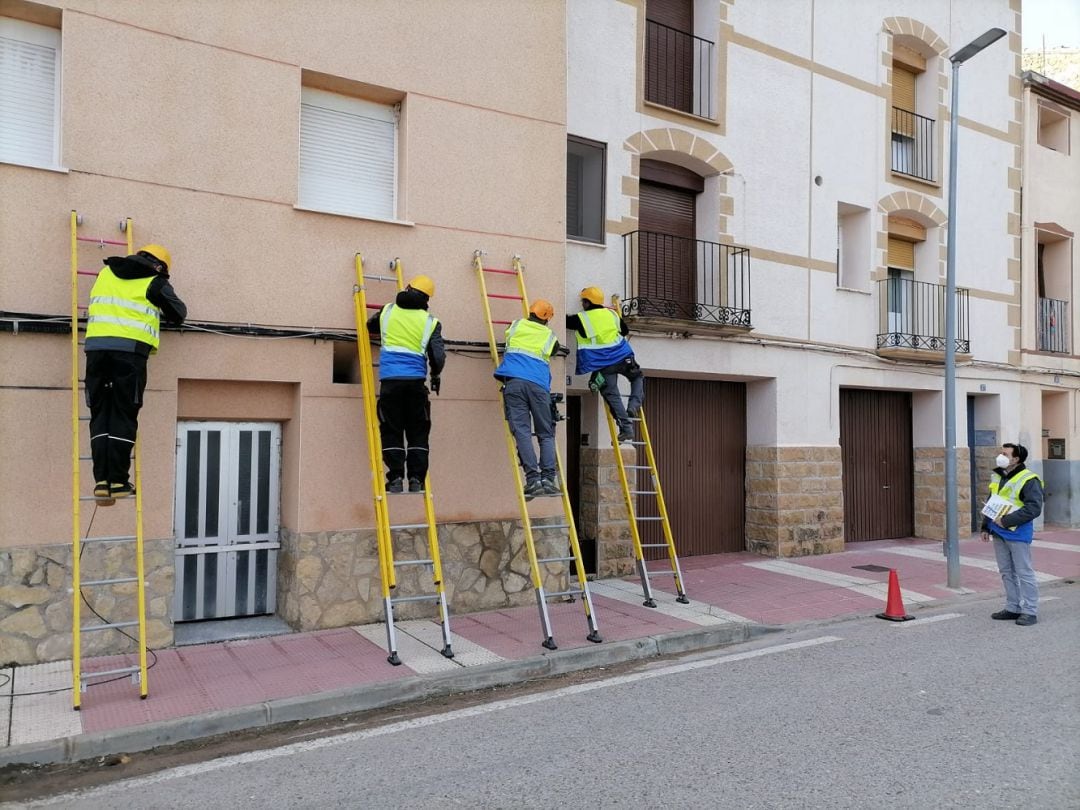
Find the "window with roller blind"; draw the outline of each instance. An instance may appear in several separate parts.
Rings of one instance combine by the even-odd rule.
[[[566,233],[568,238],[600,243],[604,243],[604,211],[605,156],[606,148],[605,144],[570,135],[567,141]]]
[[[301,96],[298,207],[337,214],[391,220],[396,219],[398,132],[398,105],[387,105],[304,86]]]
[[[60,167],[60,30],[0,16],[0,162],[55,169]]]

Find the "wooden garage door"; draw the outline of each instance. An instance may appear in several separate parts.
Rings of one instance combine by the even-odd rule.
[[[678,553],[687,556],[745,550],[745,482],[746,408],[745,384],[738,383],[649,377],[646,382],[645,408],[661,481]],[[664,542],[659,522],[642,522],[642,540],[646,543]],[[658,515],[655,498],[641,494],[637,506],[639,515]],[[646,474],[638,483],[638,489],[651,489]],[[656,550],[662,553],[646,555],[652,559],[663,557],[663,550]]]
[[[913,456],[910,393],[851,389],[840,389],[841,442],[846,541],[856,541],[909,537],[913,535]]]

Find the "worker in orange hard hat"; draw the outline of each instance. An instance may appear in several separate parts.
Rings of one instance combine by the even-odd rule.
[[[566,327],[575,331],[577,346],[576,374],[590,374],[590,388],[601,393],[619,428],[618,439],[620,443],[631,442],[634,437],[633,427],[644,401],[644,376],[627,339],[629,330],[619,313],[603,305],[603,291],[599,288],[591,285],[580,292],[582,311],[566,317]],[[618,375],[625,376],[630,383],[630,395],[625,408],[618,386]]]
[[[147,378],[147,357],[158,351],[160,320],[179,326],[186,317],[188,311],[169,283],[170,252],[160,244],[149,244],[128,257],[108,257],[91,290],[85,341],[86,362],[85,391],[90,413],[90,441],[95,482],[94,497],[105,506],[135,493],[129,474],[131,453],[137,434],[137,422]]]
[[[406,475],[410,494],[423,492],[429,466],[430,404],[426,380],[430,369],[430,389],[438,396],[446,357],[441,324],[428,310],[429,301],[435,294],[435,284],[429,276],[415,276],[393,302],[384,306],[367,321],[368,333],[382,337],[379,364],[380,391],[377,409],[384,462],[387,467],[386,492],[399,493],[404,491]]]
[[[519,460],[525,474],[524,495],[527,501],[537,496],[561,496],[562,490],[557,478],[554,424],[556,412],[551,386],[550,357],[560,349],[556,337],[547,324],[554,314],[553,306],[546,300],[538,299],[529,307],[529,317],[514,321],[507,329],[505,348],[502,360],[493,375],[503,383],[504,413],[516,443]],[[532,442],[534,432],[539,444],[539,461]]]

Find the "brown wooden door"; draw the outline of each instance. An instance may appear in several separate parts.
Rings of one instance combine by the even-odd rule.
[[[695,212],[696,192],[642,180],[639,186],[639,209],[638,276],[637,297],[652,303],[657,308],[645,310],[642,314],[654,314],[688,318],[695,299]]]
[[[692,112],[694,76],[693,0],[649,0],[646,4],[646,43],[645,98],[649,101],[687,112]]]
[[[904,392],[840,389],[840,409],[842,464],[846,541],[857,541],[909,537],[913,535],[913,456],[911,410],[911,395]]]
[[[745,384],[739,383],[649,377],[646,382],[645,410],[666,504],[678,554],[684,556],[740,551],[745,550],[745,486],[746,405]],[[641,521],[642,543],[664,543],[660,521]],[[640,516],[659,515],[654,496],[638,495],[636,507]],[[640,471],[637,490],[652,490],[647,471]],[[648,560],[666,557],[664,550],[658,549],[646,554]]]

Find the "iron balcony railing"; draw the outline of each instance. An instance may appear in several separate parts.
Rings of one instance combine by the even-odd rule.
[[[751,328],[750,287],[750,252],[748,248],[645,231],[634,231],[624,236],[625,297],[622,308],[624,317],[653,317]]]
[[[1038,298],[1038,351],[1070,353],[1069,328],[1070,319],[1067,301],[1044,298]]]
[[[906,349],[945,352],[946,286],[894,277],[878,281],[879,320],[878,349]],[[957,318],[955,352],[970,353],[969,321],[969,297],[967,289],[956,289]]]
[[[935,182],[934,120],[900,108],[892,107],[892,170],[897,173]]]
[[[710,119],[715,120],[716,112],[713,90],[713,77],[715,73],[715,44],[709,41],[651,20],[646,20],[645,100]]]

